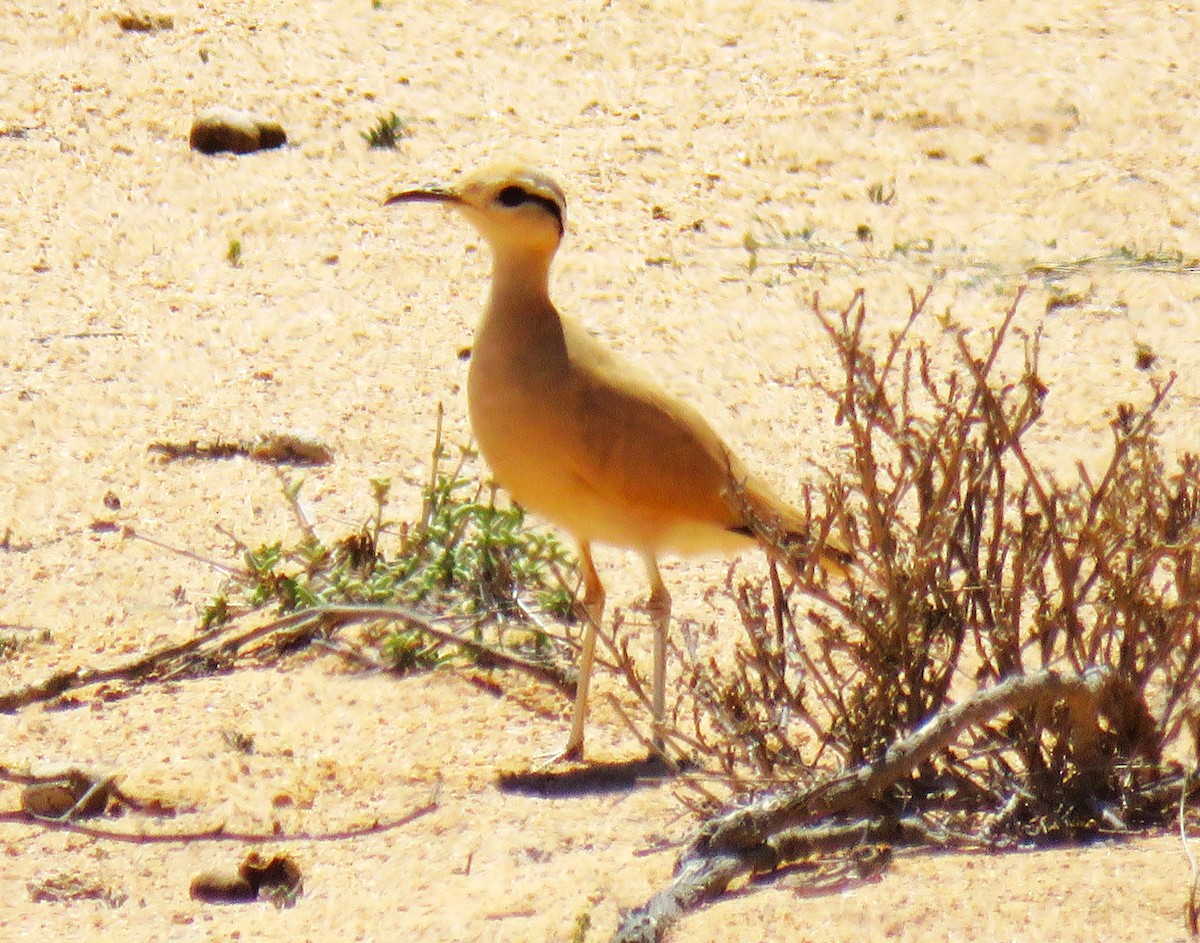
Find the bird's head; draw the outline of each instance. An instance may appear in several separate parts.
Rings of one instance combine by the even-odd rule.
[[[407,190],[388,196],[385,205],[413,202],[439,202],[455,207],[477,228],[497,256],[530,253],[548,258],[554,254],[563,236],[565,225],[566,202],[562,189],[543,172],[520,163],[508,161],[489,165],[464,177],[458,184],[445,187],[438,186]]]

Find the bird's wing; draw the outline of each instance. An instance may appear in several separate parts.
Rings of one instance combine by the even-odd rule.
[[[745,523],[730,499],[731,486],[741,473],[740,467],[718,435],[700,414],[624,363],[575,324],[564,324],[573,380],[572,397],[577,420],[572,452],[573,471],[589,488],[609,500],[648,516],[712,525],[724,529],[739,529]]]
[[[581,484],[606,499],[648,517],[707,525],[751,537],[763,527],[785,541],[806,543],[811,537],[808,516],[779,499],[765,483],[748,473],[705,419],[698,412],[625,363],[575,325],[565,321],[564,332],[577,386],[573,393],[577,415],[573,470]],[[821,565],[833,573],[843,573],[854,555],[838,535],[829,534],[822,550]]]

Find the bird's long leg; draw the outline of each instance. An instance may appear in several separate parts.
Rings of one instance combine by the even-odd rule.
[[[584,726],[587,713],[590,678],[594,662],[597,631],[603,617],[606,594],[595,568],[589,543],[581,542],[579,547],[584,589],[585,628],[578,670],[576,697],[568,741],[558,759],[578,759],[582,757],[584,740]]]
[[[654,752],[661,755],[664,748],[662,732],[665,714],[666,652],[666,635],[670,619],[672,601],[669,593],[662,580],[656,558],[648,553],[645,560],[651,591],[647,606],[652,622],[654,637],[653,646],[652,707],[653,728],[652,745]]]

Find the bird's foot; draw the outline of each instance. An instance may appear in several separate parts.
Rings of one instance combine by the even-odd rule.
[[[535,765],[535,769],[540,771],[559,764],[578,762],[583,759],[583,740],[576,742],[569,742],[562,750],[552,753],[539,756]]]

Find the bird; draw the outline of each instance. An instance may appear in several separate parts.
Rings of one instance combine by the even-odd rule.
[[[644,559],[650,591],[647,609],[654,627],[651,697],[653,754],[665,757],[662,733],[665,712],[666,640],[672,599],[659,570],[660,555],[733,554],[759,541],[763,525],[811,544],[808,519],[750,474],[700,412],[667,392],[655,379],[623,360],[574,320],[560,313],[550,298],[550,269],[566,230],[566,199],[562,188],[542,170],[518,160],[500,160],[465,175],[457,184],[420,187],[389,194],[384,204],[440,203],[459,211],[479,232],[492,253],[490,293],[474,335],[467,382],[468,410],[474,437],[497,482],[515,501],[568,533],[578,545],[585,615],[575,700],[567,744],[553,759],[581,760],[597,634],[607,596],[591,555],[593,543],[633,549]],[[828,572],[843,575],[853,556],[848,545],[830,533],[817,551],[817,562]]]

